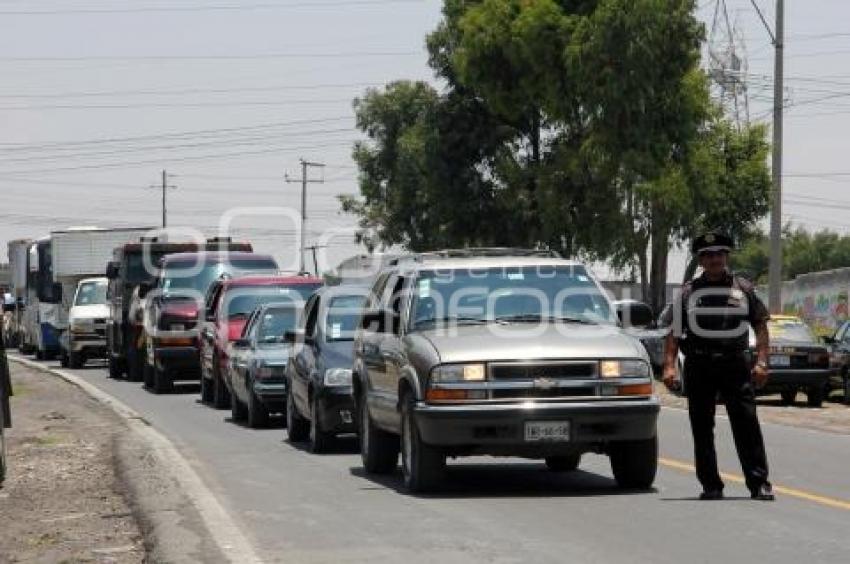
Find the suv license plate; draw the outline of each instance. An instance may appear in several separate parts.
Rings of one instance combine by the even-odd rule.
[[[546,421],[544,422],[525,422],[525,442],[532,442],[549,441],[554,442],[570,442],[570,421]]]
[[[776,367],[790,367],[790,355],[770,355],[769,365]]]

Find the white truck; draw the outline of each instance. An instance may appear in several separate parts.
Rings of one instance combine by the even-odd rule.
[[[51,249],[52,281],[61,286],[56,314],[51,323],[58,337],[62,366],[68,366],[73,358],[75,365],[80,365],[86,356],[93,357],[98,353],[105,357],[105,343],[106,314],[105,309],[98,314],[97,308],[82,309],[74,319],[76,328],[73,334],[70,330],[71,311],[77,296],[78,285],[85,279],[103,276],[116,247],[139,239],[152,228],[119,228],[75,227],[64,230],[51,232]],[[82,340],[74,340],[78,330],[80,339],[88,339],[93,336],[89,329],[102,340],[102,346],[98,347],[95,341],[87,341],[86,348],[80,348]]]
[[[7,245],[10,274],[10,292],[15,308],[7,315],[8,325],[6,332],[6,347],[19,346],[21,342],[21,332],[23,324],[23,318],[26,300],[27,284],[27,255],[31,240],[27,239],[20,239],[9,241]]]

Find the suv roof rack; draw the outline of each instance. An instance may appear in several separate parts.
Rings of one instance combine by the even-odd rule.
[[[414,255],[416,259],[429,258],[452,258],[475,257],[508,257],[512,256],[531,257],[561,258],[561,255],[556,251],[548,249],[537,249],[502,247],[468,247],[470,248],[448,249],[424,252]]]

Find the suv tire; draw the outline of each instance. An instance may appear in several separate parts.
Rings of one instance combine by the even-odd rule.
[[[573,455],[545,457],[545,464],[550,471],[557,472],[566,472],[575,471],[579,466],[582,454],[573,454]]]
[[[658,447],[657,436],[647,440],[619,441],[611,443],[609,447],[609,455],[613,473],[619,487],[627,489],[647,489],[651,487],[654,481],[657,470],[658,458]]]
[[[247,408],[248,425],[252,428],[263,428],[269,426],[269,412],[267,408],[257,397],[249,380],[248,387],[248,394],[249,402]],[[231,393],[231,397],[235,396],[235,394]]]
[[[200,379],[200,390],[201,402],[204,404],[211,404],[213,400],[214,395],[214,391],[210,379],[205,376],[202,371]]]
[[[797,392],[797,390],[788,390],[780,392],[782,403],[784,405],[792,405],[795,403]]]
[[[825,390],[824,386],[811,386],[806,390],[807,398],[807,405],[810,407],[818,408],[822,407],[823,402],[825,398]]]
[[[244,404],[237,398],[236,394],[231,394],[231,417],[233,422],[237,422],[245,420],[248,414],[248,412]]]
[[[328,451],[334,439],[334,435],[323,430],[321,424],[321,404],[318,399],[318,396],[314,394],[311,402],[312,416],[312,420],[310,426],[310,431],[311,451],[315,454],[320,454]]]
[[[155,394],[162,394],[172,391],[173,383],[167,371],[154,366],[152,369],[152,389]]]
[[[109,354],[108,359],[108,367],[109,377],[113,379],[119,379],[123,375],[123,371],[121,365],[117,359],[113,355]]]
[[[213,391],[213,406],[217,409],[223,409],[229,406],[230,402],[229,393],[224,383],[223,378],[215,364],[214,364],[212,369]]]
[[[414,411],[415,401],[412,394],[408,393],[402,400],[402,424],[401,445],[402,467],[405,487],[412,493],[430,492],[436,489],[444,477],[446,462],[446,454],[438,448],[424,443],[419,432]]]
[[[68,367],[72,369],[77,369],[81,368],[84,364],[85,360],[82,354],[75,352],[72,349],[67,352]]]
[[[850,405],[850,375],[845,374],[843,378],[843,395],[844,393],[843,401],[845,405]]]
[[[288,434],[288,438],[290,442],[304,442],[309,436],[310,429],[309,428],[310,423],[299,414],[295,406],[293,397],[291,392],[287,392],[287,406],[286,415]]]
[[[370,416],[365,392],[363,392],[357,405],[358,415],[359,434],[362,464],[367,473],[378,474],[387,474],[392,472],[396,469],[399,455],[400,444],[399,437],[377,428],[373,423]]]

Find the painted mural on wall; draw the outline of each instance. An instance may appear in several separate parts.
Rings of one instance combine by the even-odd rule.
[[[806,274],[799,276],[793,281],[784,283],[782,291],[783,312],[789,315],[795,315],[804,319],[817,335],[831,335],[839,325],[850,317],[850,299],[850,268]]]

